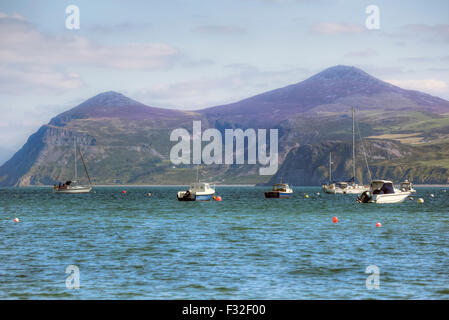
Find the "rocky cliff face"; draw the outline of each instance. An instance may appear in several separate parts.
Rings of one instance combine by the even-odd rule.
[[[356,181],[361,184],[370,182],[366,161],[371,172],[372,179],[383,179],[392,180],[398,183],[406,179],[414,183],[429,184],[444,184],[449,183],[449,169],[442,167],[432,167],[416,165],[413,159],[417,156],[414,148],[391,141],[385,141],[369,140],[364,143],[364,147],[357,146],[356,165]],[[277,183],[282,180],[296,186],[316,186],[329,181],[329,156],[332,152],[332,181],[349,181],[352,177],[352,146],[351,142],[334,141],[326,143],[309,144],[294,148],[287,154],[286,158],[278,172],[271,179],[266,185]],[[362,155],[365,147],[367,159]]]

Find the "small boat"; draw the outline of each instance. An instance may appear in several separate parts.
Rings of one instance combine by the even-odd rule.
[[[201,182],[199,180],[199,166],[197,166],[197,175],[196,182],[192,183],[187,191],[180,191],[176,194],[179,201],[208,201],[215,198],[215,188],[211,187],[209,183]]]
[[[84,168],[86,174],[89,182],[88,186],[79,185],[77,179],[77,152],[76,141],[75,143],[75,178],[73,181],[69,180],[62,184],[60,182],[57,186],[56,183],[53,187],[55,193],[68,194],[76,194],[89,193],[92,189],[91,179],[90,179],[81,151],[78,149],[79,154],[81,158]]]
[[[281,180],[281,183],[278,184],[274,184],[271,191],[269,191],[265,192],[265,198],[290,198],[293,193],[293,191],[289,186],[288,184],[284,184]]]
[[[359,195],[356,202],[363,203],[398,203],[402,202],[411,195],[411,191],[403,191],[394,187],[392,181],[384,180],[375,180],[371,182],[369,191],[366,191]]]
[[[322,186],[323,189],[325,193],[332,194],[359,194],[365,191],[369,190],[369,186],[361,185],[359,185],[350,181],[348,182],[341,182],[326,184]]]
[[[211,187],[209,183],[200,182],[196,182],[191,184],[188,190],[184,191],[179,191],[177,195],[178,200],[181,201],[207,201],[213,199],[215,196],[215,188]]]
[[[416,193],[416,191],[413,187],[413,184],[407,180],[406,180],[400,183],[400,190],[406,192],[404,191],[408,191],[412,193]]]

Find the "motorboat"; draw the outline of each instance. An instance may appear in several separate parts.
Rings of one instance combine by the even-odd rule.
[[[386,180],[373,180],[370,185],[370,189],[364,192],[357,197],[357,202],[362,203],[398,203],[403,202],[406,198],[410,196],[411,191],[403,191],[394,187],[392,181]]]
[[[201,182],[196,182],[191,184],[188,190],[184,191],[180,191],[176,194],[179,201],[207,201],[213,199],[215,195],[215,188],[211,187],[209,183]]]
[[[271,191],[269,191],[265,192],[265,198],[290,198],[293,193],[293,191],[289,186],[289,185],[282,182],[278,184],[274,184]]]
[[[406,180],[400,183],[400,190],[403,191],[410,191],[412,193],[416,193],[416,191],[413,186],[413,184],[408,180]]]

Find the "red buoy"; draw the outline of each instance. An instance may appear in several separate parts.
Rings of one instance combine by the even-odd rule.
[[[376,225],[376,227],[382,227],[382,224],[379,222],[377,222]]]
[[[333,223],[338,223],[338,218],[337,217],[333,217],[332,220]]]
[[[17,223],[20,221],[18,218],[14,218],[13,221]]]
[[[126,190],[122,190],[122,194],[126,194],[128,192]]]
[[[222,201],[222,200],[221,196],[216,196],[215,200],[216,198],[216,201]]]

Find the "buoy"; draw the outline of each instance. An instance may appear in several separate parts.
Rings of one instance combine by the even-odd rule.
[[[308,196],[306,193],[305,198],[309,198],[309,194]]]
[[[215,200],[218,201],[222,201],[222,200],[221,196],[216,196]]]
[[[418,203],[424,203],[424,199],[423,198],[419,198],[418,201]]]
[[[382,224],[379,222],[377,222],[376,225],[376,227],[382,227]]]
[[[123,191],[120,193],[125,194],[128,192],[126,190],[121,190]]]
[[[17,223],[20,221],[18,218],[14,218],[13,221]]]
[[[338,218],[337,217],[333,217],[332,220],[333,223],[338,223]]]
[[[315,194],[319,196],[321,194],[318,192]]]
[[[150,197],[153,195],[149,192],[148,194],[147,192],[147,196]]]
[[[431,196],[433,199],[434,195],[435,194],[430,194],[430,198]]]
[[[446,189],[445,189],[443,190],[442,191],[442,192],[446,192]]]

